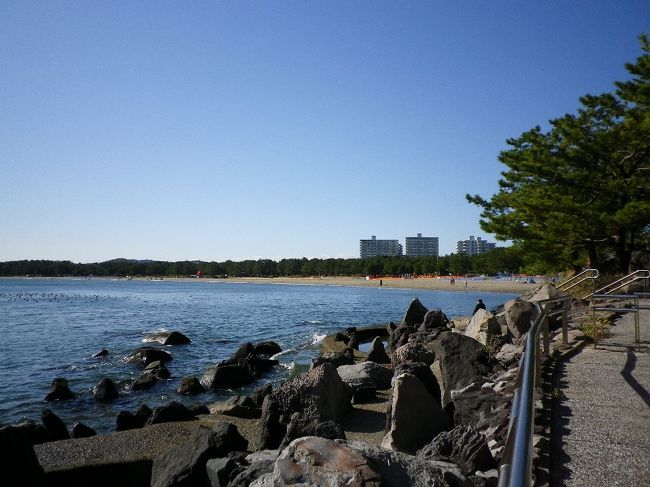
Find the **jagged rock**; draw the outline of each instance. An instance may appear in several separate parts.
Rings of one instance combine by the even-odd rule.
[[[205,392],[205,388],[201,384],[198,378],[192,376],[188,376],[183,378],[179,386],[176,391],[179,395],[189,395],[200,394]]]
[[[272,392],[273,388],[271,383],[269,383],[256,389],[250,396],[253,401],[258,407],[262,407],[263,402],[265,397]]]
[[[525,334],[530,328],[534,313],[535,307],[533,303],[519,299],[510,300],[505,303],[505,317],[508,329],[513,336],[517,340]]]
[[[155,408],[150,418],[148,419],[147,424],[155,424],[176,421],[190,421],[196,419],[194,415],[190,412],[186,406],[181,403],[172,400],[169,404]]]
[[[423,323],[428,310],[419,300],[418,298],[414,298],[410,304],[403,318],[401,323],[408,326],[419,325]]]
[[[48,433],[43,424],[34,421],[29,419],[25,420],[12,426],[21,430],[21,435],[25,435],[31,445],[35,445],[43,443],[49,441]]]
[[[117,388],[115,384],[111,379],[107,378],[102,378],[99,382],[93,389],[93,395],[96,400],[101,401],[110,401],[118,397],[118,392]]]
[[[144,365],[145,367],[151,363],[157,361],[167,362],[172,360],[172,356],[167,352],[163,350],[157,348],[147,347],[141,347],[130,354],[127,358],[130,361],[134,362],[138,362]]]
[[[186,406],[190,412],[193,416],[204,415],[209,415],[210,411],[208,407],[204,404],[193,404],[193,405]]]
[[[433,310],[429,310],[424,316],[423,321],[417,331],[423,332],[427,332],[436,329],[446,329],[450,323],[446,315],[439,309],[435,309]]]
[[[229,423],[221,422],[216,424],[212,428],[200,427],[194,432],[187,442],[172,449],[162,455],[155,458],[153,462],[151,476],[151,487],[158,487],[207,485],[209,481],[206,469],[206,463],[210,458],[223,457],[234,451],[245,451],[249,444],[239,433],[236,427]]]
[[[423,383],[415,375],[403,374],[395,377],[390,416],[390,429],[382,441],[381,447],[413,454],[420,448],[433,439],[437,434],[450,428],[451,422],[438,403],[427,390]]]
[[[393,353],[393,364],[396,366],[405,362],[422,362],[430,366],[435,360],[435,353],[426,348],[425,344],[414,342],[416,343],[408,343],[397,348]]]
[[[208,369],[200,380],[201,385],[207,389],[218,389],[239,387],[254,381],[254,377],[247,367],[239,365],[230,365],[220,364]]]
[[[49,441],[56,441],[70,438],[70,435],[63,421],[55,414],[51,410],[46,408],[41,412],[41,420],[47,433]]]
[[[395,368],[395,377],[405,373],[415,376],[420,380],[427,390],[439,405],[441,404],[441,390],[439,386],[438,381],[432,371],[425,363],[419,362],[405,362]]]
[[[358,364],[348,365],[344,365],[337,368],[337,372],[343,381],[354,388],[362,386],[373,386],[378,389],[390,389],[393,372],[389,369],[374,362],[366,361]]]
[[[484,346],[476,340],[458,333],[445,332],[431,343],[441,370],[442,383],[438,383],[443,393],[442,406],[446,407],[451,400],[450,391],[456,389],[460,389],[489,374],[492,367],[488,354]]]
[[[440,433],[432,441],[417,452],[418,458],[438,460],[454,463],[460,467],[464,475],[469,476],[474,475],[476,471],[486,471],[498,467],[488,447],[485,437],[469,427],[463,426],[457,426],[451,431]]]
[[[305,418],[299,413],[294,413],[291,417],[286,434],[279,449],[284,449],[290,442],[298,438],[306,436],[317,436],[329,439],[346,439],[345,433],[342,427],[337,423],[333,421],[317,422],[317,420]]]
[[[343,365],[349,365],[354,364],[354,352],[352,348],[349,347],[344,350],[340,352],[333,352],[327,353],[316,358],[317,359],[312,359],[311,369],[314,369],[326,363],[330,364],[337,368]]]
[[[468,326],[465,331],[465,335],[478,341],[486,347],[492,338],[493,337],[500,337],[501,333],[501,329],[497,322],[497,321],[493,314],[485,309],[479,309],[472,317]]]
[[[209,482],[210,487],[225,487],[230,486],[230,479],[233,474],[239,467],[235,461],[228,457],[209,459],[206,463],[206,471]]]
[[[75,422],[72,427],[71,436],[73,438],[81,438],[94,436],[97,434],[94,429],[80,422]]]
[[[259,444],[262,449],[277,449],[280,445],[286,433],[287,427],[281,421],[281,410],[279,402],[273,398],[270,393],[265,398],[263,403],[259,434]]]
[[[515,345],[506,343],[502,346],[500,350],[496,355],[496,359],[506,364],[509,364],[513,362],[518,361],[523,351],[523,345]]]
[[[153,411],[145,404],[142,404],[135,414],[127,411],[123,411],[119,412],[116,418],[116,431],[120,431],[139,428],[143,427],[151,416]]]
[[[263,451],[256,452],[245,457],[246,462],[250,464],[237,474],[228,485],[230,487],[247,487],[254,481],[263,475],[272,472],[280,452],[279,450],[261,450]]]
[[[354,387],[353,385],[353,394],[351,400],[352,404],[359,404],[368,403],[376,399],[376,387],[372,386],[362,386]]]
[[[33,432],[30,426],[10,425],[0,427],[0,463],[2,466],[2,473],[3,485],[17,485],[35,487],[40,487],[44,482],[44,473],[33,448]]]
[[[157,379],[164,380],[170,378],[171,375],[169,371],[166,367],[163,362],[158,360],[159,361],[154,361],[147,365],[144,369],[143,374],[150,373],[154,375]]]
[[[106,356],[109,354],[108,350],[104,349],[101,350],[92,355],[92,358],[97,358]]]
[[[138,390],[144,390],[148,389],[152,387],[156,384],[158,380],[156,376],[152,373],[143,373],[134,381],[131,388],[135,391]]]
[[[266,341],[258,343],[253,346],[253,354],[261,356],[271,357],[282,351],[281,347],[276,342],[272,341]]]
[[[192,341],[184,334],[177,331],[173,331],[167,335],[167,336],[162,342],[163,345],[177,345],[188,344]]]
[[[375,337],[372,343],[369,351],[367,357],[367,361],[378,363],[378,364],[389,363],[392,361],[386,352],[382,341],[380,337]]]
[[[74,398],[76,396],[74,394],[69,388],[67,379],[63,378],[57,378],[53,380],[47,395],[46,394],[45,400],[46,402],[58,400],[66,400]]]
[[[264,475],[251,483],[251,487],[261,487],[299,485],[387,487],[413,486],[417,487],[434,486],[470,486],[456,465],[444,462],[425,461],[414,456],[386,450],[361,442],[352,442],[340,440],[332,440],[316,437],[303,437],[292,442],[279,456],[272,473]]]
[[[389,349],[393,351],[403,345],[408,344],[410,335],[415,331],[415,327],[412,325],[400,324],[393,330],[388,339]]]

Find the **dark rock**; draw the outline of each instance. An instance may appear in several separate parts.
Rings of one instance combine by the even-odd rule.
[[[362,386],[370,386],[379,389],[387,389],[391,387],[391,382],[393,375],[393,371],[374,362],[365,361],[359,364],[347,365],[341,366],[337,368],[337,372],[344,382],[356,389]]]
[[[300,413],[294,413],[291,417],[286,434],[280,447],[280,450],[284,449],[292,441],[298,438],[306,436],[318,436],[330,439],[345,439],[345,432],[339,424],[333,421],[317,422],[316,420],[303,417]]]
[[[63,421],[49,409],[45,408],[41,414],[41,420],[47,433],[49,441],[56,441],[70,438],[70,435]]]
[[[325,354],[316,358],[312,360],[311,368],[313,369],[318,367],[326,363],[333,365],[336,368],[343,365],[349,365],[354,364],[354,350],[349,347],[344,350],[340,352],[333,352]]]
[[[488,375],[493,367],[484,345],[475,340],[458,333],[450,332],[444,332],[432,344],[440,367],[443,383],[439,384],[443,392],[443,407],[451,401],[450,391],[463,388],[472,383]]]
[[[118,397],[118,392],[117,388],[115,384],[111,379],[107,378],[103,378],[93,389],[93,395],[96,400],[101,401],[110,401]]]
[[[120,431],[134,429],[143,427],[147,422],[153,413],[151,409],[144,404],[138,408],[135,414],[127,411],[123,411],[119,412],[116,418],[116,431]]]
[[[441,391],[437,380],[430,368],[426,364],[419,362],[406,362],[395,367],[395,377],[405,373],[413,375],[419,379],[438,404],[441,405]]]
[[[163,345],[177,345],[188,344],[192,341],[185,335],[177,331],[173,331],[163,340]]]
[[[262,356],[271,357],[282,351],[281,347],[277,343],[273,341],[267,341],[258,343],[253,346],[253,354],[255,355]]]
[[[390,429],[380,445],[384,448],[412,454],[432,440],[438,433],[448,430],[453,425],[438,403],[427,390],[422,382],[415,375],[403,374],[395,377],[390,416]]]
[[[80,422],[74,422],[71,433],[71,438],[82,438],[94,436],[97,434],[94,429]]]
[[[187,406],[190,413],[194,416],[202,415],[206,415],[210,414],[210,412],[209,407],[204,404],[195,404],[193,405]]]
[[[268,383],[256,389],[250,396],[253,401],[258,407],[262,407],[263,402],[265,397],[271,393],[273,389],[272,383]]]
[[[148,389],[152,387],[156,384],[158,380],[156,376],[152,373],[143,373],[133,382],[132,386],[132,390],[136,391],[137,390],[144,390]]]
[[[207,461],[211,458],[224,457],[233,451],[245,451],[248,447],[248,443],[239,433],[236,427],[229,423],[221,422],[214,425],[212,429],[201,427],[195,431],[186,443],[172,449],[162,455],[155,458],[153,462],[151,480],[151,487],[171,487],[209,485],[209,480],[206,468]]]
[[[239,365],[234,365],[220,364],[207,370],[204,374],[200,381],[201,385],[207,389],[216,389],[240,387],[251,382],[255,379],[247,367]]]
[[[369,353],[368,351],[367,360],[373,362],[380,364],[390,363],[391,359],[386,352],[382,341],[380,337],[376,337],[373,341]]]
[[[395,350],[409,342],[409,338],[415,330],[414,326],[410,325],[400,324],[394,329],[389,337],[388,343],[390,350]]]
[[[497,393],[491,388],[482,388],[480,380],[461,390],[452,392],[452,397],[454,405],[454,420],[456,425],[463,425],[471,427],[481,432],[489,430],[494,431],[499,430],[492,436],[500,437],[504,435],[507,427],[511,409],[511,402],[510,398]]]
[[[49,441],[49,437],[48,433],[43,425],[32,420],[28,419],[12,426],[21,430],[21,435],[25,435],[31,445],[35,445],[43,443]]]
[[[201,384],[198,378],[190,376],[182,379],[181,383],[177,389],[177,393],[183,395],[189,395],[200,394],[205,392],[205,388]]]
[[[144,368],[143,374],[149,373],[153,374],[156,378],[161,380],[165,380],[171,377],[171,375],[169,371],[166,367],[163,362],[158,360],[150,363]]]
[[[217,458],[211,459],[206,462],[206,471],[209,481],[210,487],[223,487],[230,486],[230,480],[234,472],[240,468],[235,461],[227,456],[222,458]]]
[[[367,385],[361,385],[363,386],[353,387],[352,404],[360,404],[367,403],[373,401],[376,397],[376,387]]]
[[[414,298],[410,304],[403,318],[401,323],[408,326],[419,325],[423,323],[428,310],[419,300],[418,298]]]
[[[522,336],[527,333],[530,328],[534,313],[535,307],[533,303],[519,299],[506,301],[504,313],[509,332],[510,332],[517,341]]]
[[[452,430],[441,433],[431,442],[418,451],[417,456],[424,459],[440,460],[457,464],[466,476],[474,475],[476,471],[487,471],[498,467],[488,447],[485,437],[469,427],[458,426]]]
[[[227,400],[213,404],[210,409],[210,414],[221,414],[229,416],[244,418],[261,418],[261,410],[253,400],[247,396],[237,396]]]
[[[433,310],[427,311],[419,328],[418,331],[430,331],[434,329],[446,329],[450,323],[448,319],[444,313],[439,309],[435,309]]]
[[[158,361],[167,362],[172,360],[172,356],[167,352],[163,350],[157,348],[147,347],[143,347],[136,350],[130,354],[127,358],[130,361],[136,361],[141,363],[146,366],[153,362]]]
[[[148,420],[146,424],[153,424],[176,421],[190,421],[196,419],[194,415],[190,412],[186,406],[181,403],[172,400],[169,404],[155,408],[151,416]]]
[[[57,378],[53,380],[47,395],[46,394],[45,400],[46,402],[58,400],[66,400],[71,399],[75,397],[73,392],[69,388],[67,379],[61,378]]]
[[[281,421],[281,410],[279,402],[272,397],[272,394],[268,394],[264,399],[260,424],[259,437],[260,448],[273,450],[279,447],[286,433],[287,427]]]
[[[17,485],[31,487],[40,487],[44,482],[44,473],[33,448],[33,432],[30,426],[23,427],[19,425],[14,426],[8,425],[0,428],[0,463],[2,470],[3,485]]]
[[[337,332],[334,337],[334,341],[341,341],[347,344],[349,340],[349,336],[344,333]]]
[[[104,349],[101,350],[92,355],[92,358],[97,358],[106,356],[109,354],[108,350]]]
[[[355,328],[355,331],[349,332],[348,333],[348,338],[347,345],[348,349],[353,350],[359,350],[360,337],[359,336]]]
[[[244,467],[231,481],[228,485],[230,487],[247,487],[255,480],[265,474],[272,472],[280,450],[263,450],[249,455],[245,459],[249,465]]]
[[[324,421],[316,425],[315,436],[333,440],[336,439],[341,439],[345,440],[346,438],[345,432],[340,424],[336,422],[332,421]]]
[[[278,360],[265,358],[261,356],[255,355],[251,355],[241,364],[246,367],[247,367],[251,374],[255,379],[259,379],[263,374],[265,372],[278,365],[279,361]]]

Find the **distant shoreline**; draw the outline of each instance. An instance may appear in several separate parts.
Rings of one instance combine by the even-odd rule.
[[[369,279],[362,277],[343,277],[273,277],[269,278],[247,277],[212,278],[208,277],[197,278],[185,277],[178,278],[172,277],[157,278],[147,277],[133,277],[132,280],[143,281],[199,282],[206,283],[215,282],[261,284],[291,285],[340,286],[381,288],[415,289],[462,292],[501,292],[522,294],[532,290],[543,284],[542,282],[530,283],[524,280],[487,278],[486,279],[455,277],[455,284],[451,286],[451,279],[447,277],[437,278],[428,277],[410,278],[401,278],[385,277]],[[5,276],[0,279],[85,279],[81,277],[73,277],[17,276],[11,277]],[[114,279],[127,280],[127,278],[107,277],[94,277],[90,279]]]

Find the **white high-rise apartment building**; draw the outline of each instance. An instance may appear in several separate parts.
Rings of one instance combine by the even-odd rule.
[[[457,253],[463,253],[467,255],[477,255],[485,253],[496,248],[496,244],[492,242],[488,242],[485,240],[483,240],[479,237],[470,236],[469,240],[465,240],[457,241]]]
[[[367,258],[379,256],[399,256],[403,254],[402,245],[396,240],[385,240],[377,239],[376,236],[372,236],[371,239],[360,239],[360,258]]]
[[[439,237],[423,237],[421,233],[418,233],[416,237],[405,237],[406,249],[406,256],[414,257],[433,256],[439,256]]]

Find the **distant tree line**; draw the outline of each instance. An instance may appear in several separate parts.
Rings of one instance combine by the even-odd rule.
[[[469,256],[462,254],[453,254],[437,257],[378,257],[366,259],[351,258],[345,259],[292,258],[276,261],[268,259],[218,262],[186,261],[171,262],[161,261],[143,261],[123,259],[117,259],[99,263],[75,263],[68,261],[28,260],[0,262],[0,276],[43,276],[47,277],[66,276],[84,277],[89,276],[124,276],[163,277],[194,276],[200,271],[201,275],[208,277],[262,277],[349,276],[371,275],[380,276],[425,275],[449,275],[517,273],[522,271],[522,260],[518,254],[509,248],[498,248],[490,252],[475,256]]]

